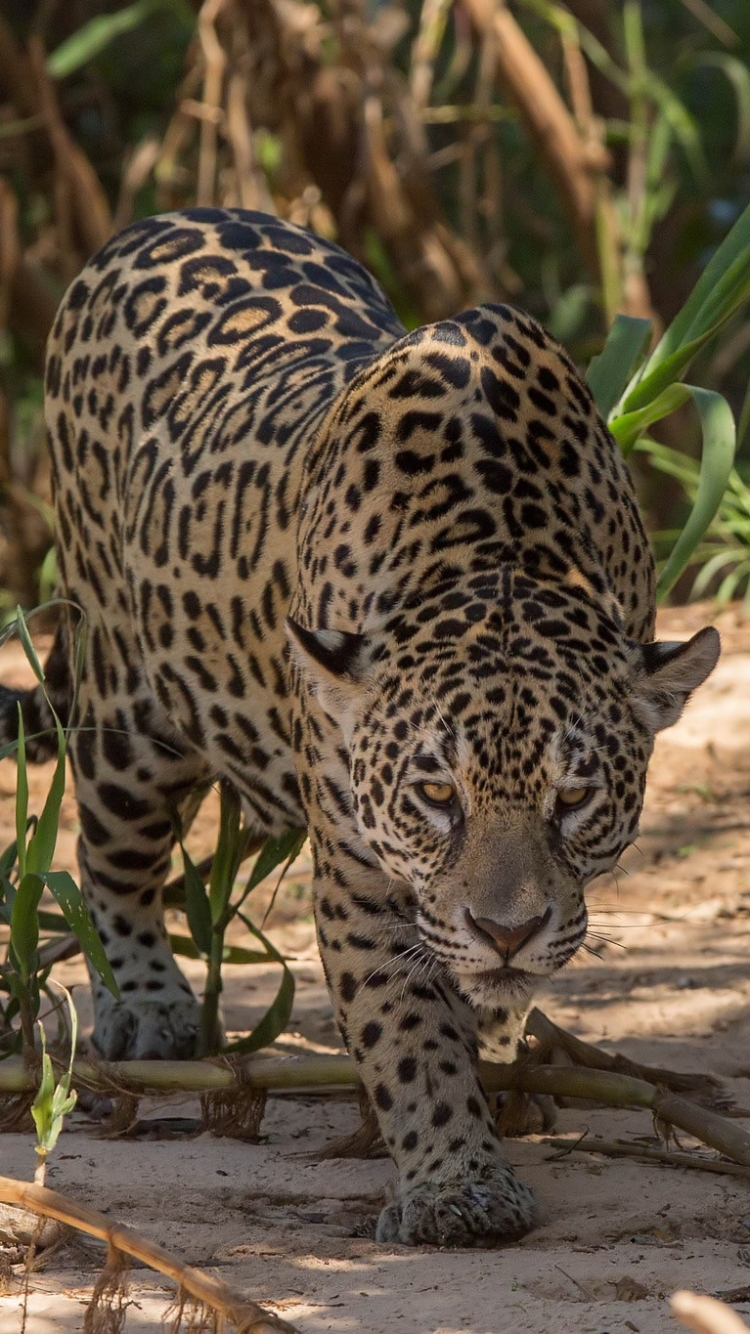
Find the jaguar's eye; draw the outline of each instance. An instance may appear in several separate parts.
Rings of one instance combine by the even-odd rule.
[[[452,804],[456,798],[456,790],[452,784],[440,782],[422,782],[415,785],[422,796],[429,804],[439,807],[446,807]]]
[[[594,789],[588,786],[580,786],[558,789],[556,796],[557,806],[565,812],[582,808],[590,799],[593,793]]]

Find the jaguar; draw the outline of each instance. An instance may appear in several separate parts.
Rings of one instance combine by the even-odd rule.
[[[46,380],[60,583],[66,609],[47,664],[49,691],[66,720],[80,816],[80,881],[120,989],[117,1001],[95,980],[95,1044],[106,1058],[185,1056],[193,1051],[199,1005],[171,955],[161,902],[179,815],[202,786],[220,778],[239,793],[248,827],[267,836],[307,825],[313,857],[316,930],[335,1014],[398,1170],[398,1185],[380,1214],[376,1235],[384,1242],[493,1245],[519,1237],[533,1225],[536,1205],[506,1157],[477,1075],[478,1053],[512,1060],[535,987],[575,955],[588,930],[584,887],[614,866],[636,834],[655,733],[672,724],[718,660],[719,636],[708,626],[684,643],[654,643],[654,569],[629,472],[569,355],[530,316],[505,304],[486,304],[407,334],[374,278],[335,244],[275,217],[234,209],[196,208],[141,220],[110,240],[71,284],[49,339]],[[12,733],[18,702],[41,757],[50,713],[38,689],[2,694],[4,728]],[[72,716],[74,628],[81,615],[87,628]]]

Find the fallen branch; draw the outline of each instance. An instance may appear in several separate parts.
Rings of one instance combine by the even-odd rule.
[[[225,1318],[242,1334],[296,1334],[293,1326],[230,1288],[220,1280],[199,1269],[184,1265],[167,1250],[124,1225],[111,1224],[104,1215],[81,1205],[58,1192],[2,1176],[0,1180],[0,1201],[28,1209],[39,1215],[56,1220],[106,1242],[110,1251],[129,1256],[172,1279],[181,1291]]]
[[[542,1011],[534,1007],[526,1019],[525,1036],[534,1038],[539,1045],[534,1051],[540,1063],[556,1063],[561,1055],[577,1066],[628,1075],[698,1100],[704,1105],[718,1108],[723,1100],[720,1081],[712,1075],[702,1072],[679,1072],[637,1063],[619,1053],[611,1055],[594,1045],[581,1040],[549,1019]]]
[[[359,1088],[360,1078],[348,1056],[314,1055],[296,1057],[262,1056],[231,1063],[228,1059],[192,1061],[129,1061],[109,1063],[78,1060],[73,1067],[74,1082],[99,1092],[141,1096],[148,1092],[182,1092],[241,1091],[243,1087],[281,1091],[341,1086]],[[533,1066],[527,1058],[510,1066],[480,1062],[479,1076],[488,1093],[516,1089],[526,1093],[587,1100],[618,1107],[640,1107],[651,1111],[656,1118],[688,1133],[735,1162],[750,1167],[750,1135],[728,1119],[645,1080],[613,1072],[561,1066]],[[19,1094],[37,1088],[37,1074],[18,1057],[11,1057],[0,1063],[0,1092]]]
[[[750,1180],[750,1168],[738,1163],[700,1157],[697,1153],[674,1151],[651,1145],[581,1138],[574,1141],[560,1138],[550,1138],[541,1142],[560,1151],[559,1157],[572,1152],[592,1153],[608,1157],[628,1157],[719,1174],[730,1175]]]

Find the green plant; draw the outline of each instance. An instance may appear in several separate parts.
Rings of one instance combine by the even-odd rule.
[[[39,947],[40,930],[53,934],[71,931],[88,961],[117,996],[117,985],[78,886],[68,872],[52,869],[66,774],[66,736],[45,691],[57,732],[58,750],[54,774],[41,816],[30,815],[25,730],[19,708],[19,741],[0,748],[0,758],[17,754],[16,838],[0,857],[0,921],[10,927],[6,957],[0,965],[0,1051],[7,1053],[21,1046],[27,1054],[34,1049],[34,1028],[43,994],[54,1004],[50,975],[52,964],[45,961]],[[218,840],[207,887],[185,846],[180,816],[173,815],[176,836],[184,857],[184,898],[179,904],[186,912],[190,935],[172,934],[171,941],[175,954],[205,960],[207,970],[198,1041],[198,1055],[214,1053],[221,1044],[219,1009],[224,964],[278,964],[282,971],[278,992],[271,1006],[250,1035],[222,1048],[234,1052],[249,1052],[273,1042],[289,1021],[294,997],[294,978],[281,955],[247,913],[247,901],[254,888],[280,865],[283,873],[301,849],[306,836],[303,829],[259,842],[243,826],[238,795],[230,784],[222,783],[220,791],[220,820]],[[18,608],[15,619],[5,627],[4,639],[15,629],[37,680],[44,690],[44,673],[30,638],[24,616]],[[226,943],[226,931],[236,917],[263,948],[256,950]],[[240,865],[254,850],[259,853],[242,888],[235,890]],[[40,906],[45,888],[49,890],[61,910],[60,914]],[[83,645],[80,641],[76,658],[80,661]]]
[[[56,1084],[51,1060],[47,1052],[45,1032],[42,1023],[38,1023],[42,1053],[42,1066],[40,1083],[31,1110],[37,1132],[35,1184],[44,1185],[47,1158],[55,1146],[63,1126],[65,1116],[76,1106],[77,1094],[71,1087],[77,1039],[77,1013],[70,994],[66,988],[61,987],[67,1003],[70,1023],[69,1060],[67,1069]]]
[[[34,1032],[43,993],[54,1003],[49,987],[50,965],[43,964],[38,946],[40,929],[72,931],[88,961],[115,996],[119,992],[94,925],[78,886],[68,872],[52,869],[66,776],[66,739],[64,730],[47,696],[57,732],[57,759],[53,778],[40,816],[28,815],[29,795],[26,756],[26,738],[20,706],[18,741],[0,749],[0,758],[17,751],[17,782],[15,812],[16,838],[0,857],[0,920],[10,928],[5,958],[0,964],[0,1050],[6,1053],[22,1047],[27,1056],[35,1050]],[[18,608],[15,622],[6,628],[5,637],[15,628],[39,685],[44,689],[44,673],[32,644],[22,612]],[[60,915],[39,907],[46,888],[60,908]]]
[[[651,449],[649,431],[652,426],[691,400],[698,411],[702,435],[701,458],[691,511],[659,576],[658,597],[663,599],[694,556],[722,502],[732,472],[737,436],[733,413],[721,394],[686,383],[682,378],[701,349],[750,301],[750,205],[741,215],[705,269],[691,294],[654,349],[646,350],[651,332],[651,321],[618,315],[601,354],[592,361],[587,376],[598,406],[625,455],[645,447],[655,459],[659,449]]]
[[[693,551],[690,564],[700,567],[692,583],[691,596],[697,598],[715,589],[714,595],[720,606],[741,597],[750,602],[750,488],[737,470],[733,468],[716,514],[702,539]],[[651,465],[679,482],[691,504],[695,504],[700,482],[700,472],[698,462],[648,437],[638,442],[636,448],[648,456]],[[664,530],[653,535],[658,555],[670,549],[679,537],[679,530]]]
[[[198,1038],[198,1056],[215,1052],[220,1044],[219,1002],[222,989],[222,968],[225,963],[242,964],[279,963],[282,975],[276,997],[261,1021],[248,1036],[224,1047],[226,1051],[247,1053],[269,1044],[282,1032],[290,1017],[294,995],[294,978],[284,959],[246,913],[245,904],[253,889],[278,866],[283,864],[282,875],[301,849],[306,837],[305,830],[294,830],[275,838],[266,839],[243,888],[234,898],[233,893],[241,862],[251,849],[252,836],[242,823],[239,795],[230,783],[223,781],[220,788],[220,824],[218,841],[211,868],[208,889],[186,849],[180,823],[176,820],[176,830],[183,856],[185,872],[185,909],[191,937],[171,936],[174,953],[204,958],[208,967]],[[227,945],[225,940],[227,929],[235,916],[263,946],[262,951]]]

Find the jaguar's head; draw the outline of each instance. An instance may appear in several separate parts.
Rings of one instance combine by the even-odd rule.
[[[582,944],[588,923],[583,889],[593,877],[612,868],[636,835],[655,734],[677,720],[690,693],[708,677],[719,655],[719,635],[708,627],[685,643],[637,644],[627,639],[610,616],[572,590],[527,581],[508,604],[488,580],[474,580],[426,596],[366,636],[332,630],[308,631],[290,622],[289,633],[305,685],[339,729],[349,758],[350,804],[360,837],[387,876],[411,885],[421,939],[452,975],[463,994],[479,1007],[521,1001],[542,977],[561,967]]]

